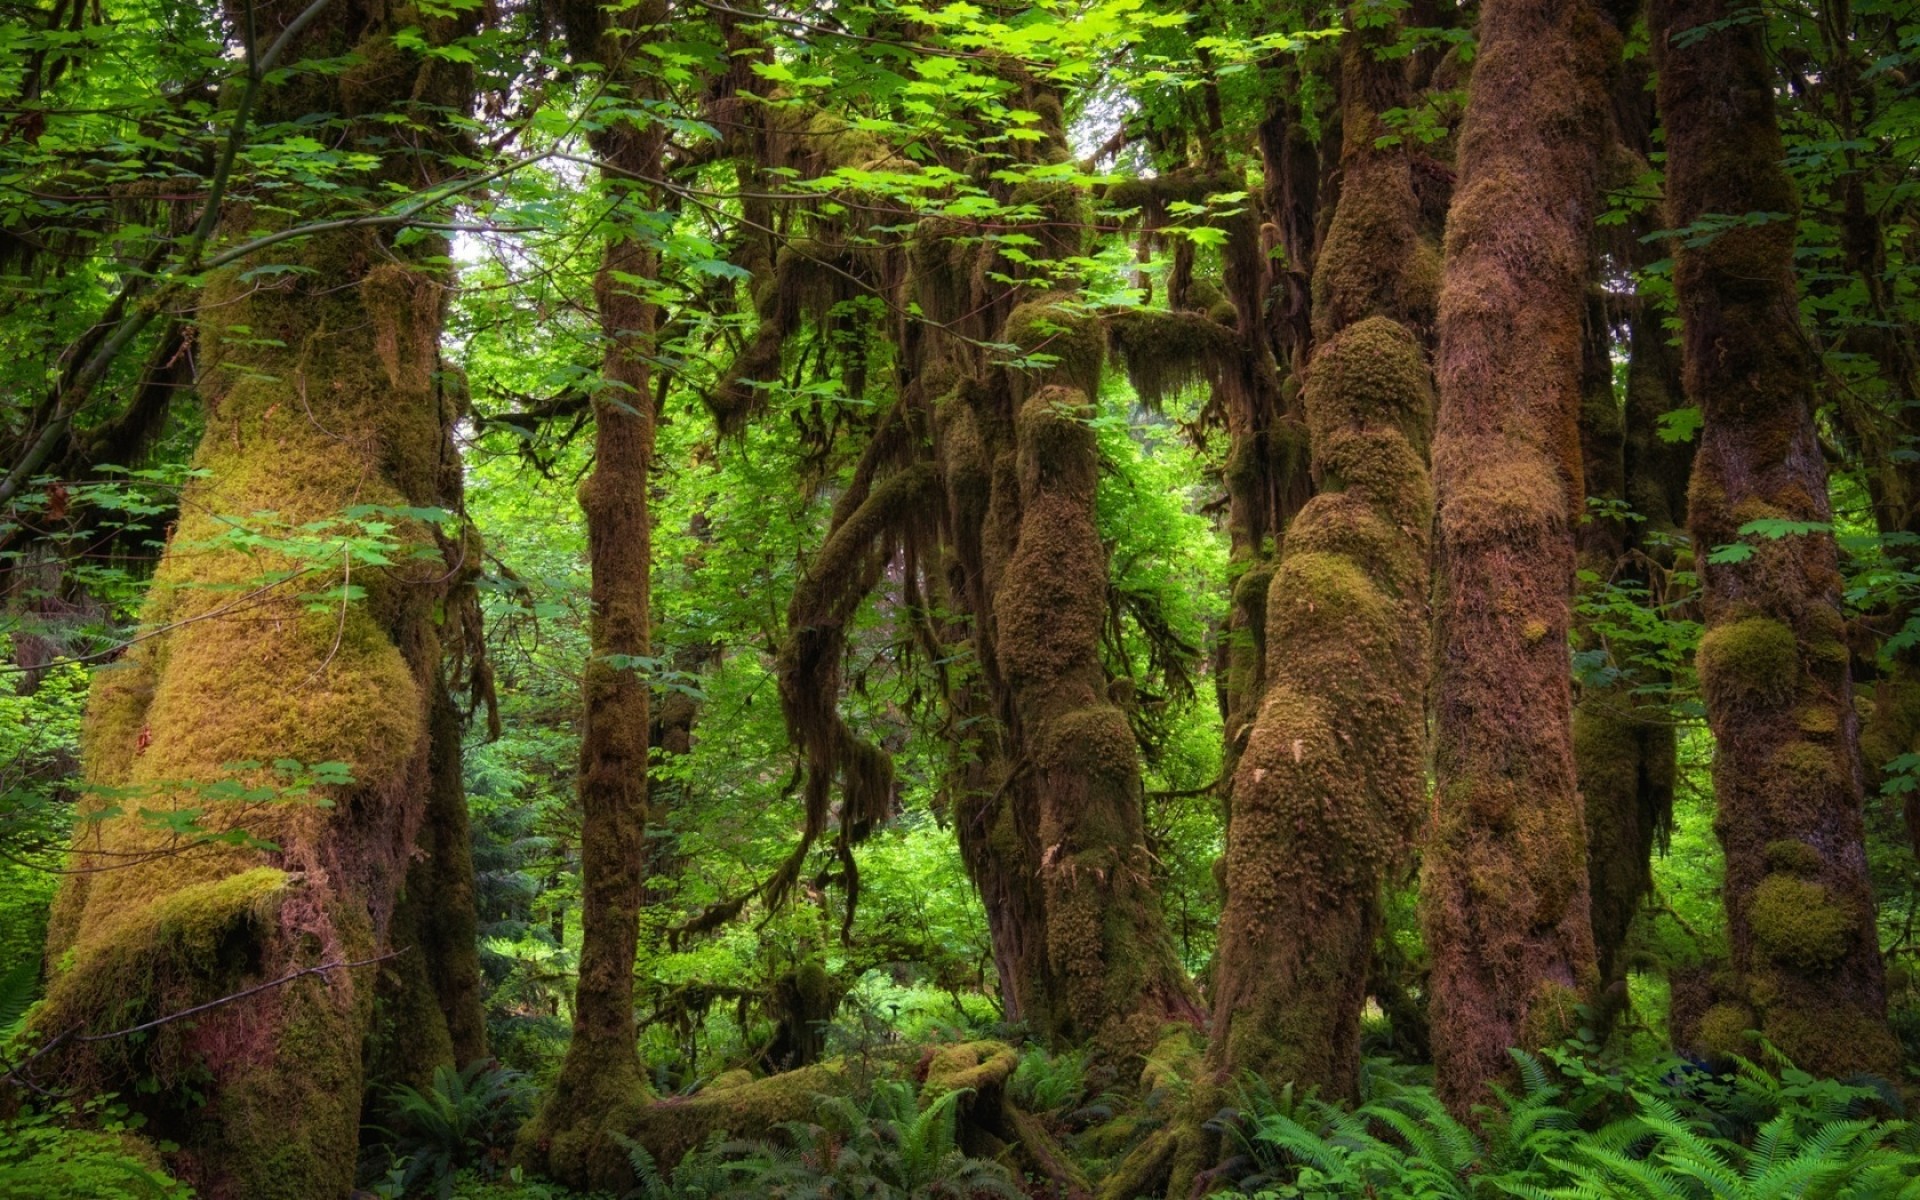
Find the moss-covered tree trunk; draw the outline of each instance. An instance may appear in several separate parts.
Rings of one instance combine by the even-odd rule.
[[[179,1143],[178,1168],[210,1197],[338,1199],[353,1187],[366,1043],[381,957],[425,953],[392,924],[410,853],[432,808],[432,712],[440,681],[440,609],[478,551],[458,544],[424,562],[399,549],[386,567],[355,559],[340,524],[355,506],[451,506],[459,470],[450,434],[461,397],[444,387],[438,348],[446,286],[435,238],[397,246],[388,232],[362,227],[283,242],[215,275],[203,296],[197,336],[207,422],[190,487],[142,617],[153,633],[96,678],[84,741],[89,782],[127,791],[94,800],[122,812],[82,826],[76,860],[49,938],[53,972],[39,1028],[71,1046],[60,1062],[76,1087],[121,1093],[149,1113],[151,1133]],[[459,31],[413,10],[342,3],[324,9],[295,37],[287,58],[334,58],[337,73],[304,73],[262,90],[255,116],[262,123],[326,111],[343,117],[341,145],[380,158],[376,178],[411,187],[445,176],[438,114],[467,106],[466,70],[396,48],[392,33],[423,24],[436,39]],[[304,772],[286,761],[343,764],[353,779],[306,796],[281,792]],[[305,5],[250,5],[244,17],[263,44],[278,36]],[[78,1041],[259,989],[133,1040]],[[236,236],[287,220],[237,203],[222,226]],[[395,539],[433,551],[431,528],[390,512]],[[413,111],[417,137],[398,143],[375,113]],[[198,809],[197,830],[184,836],[137,811],[186,817]],[[263,522],[280,546],[253,544],[247,531]],[[240,843],[200,839],[228,829],[246,835]],[[270,263],[292,267],[285,274],[246,275]],[[448,1045],[444,1027],[418,1036]],[[231,799],[233,783],[259,791]]]
[[[1611,639],[1610,617],[1576,619],[1575,643],[1582,665],[1573,716],[1573,746],[1587,829],[1590,910],[1601,984],[1610,987],[1625,976],[1622,951],[1635,915],[1652,885],[1652,852],[1671,815],[1676,775],[1676,733],[1672,707],[1661,699],[1658,689],[1669,681],[1650,663],[1632,661],[1633,643]],[[1593,598],[1609,587],[1640,589],[1643,603],[1654,604],[1673,556],[1667,546],[1675,531],[1674,477],[1684,486],[1687,448],[1660,442],[1656,421],[1672,407],[1672,394],[1664,387],[1665,346],[1658,315],[1643,301],[1630,315],[1628,394],[1623,403],[1614,390],[1609,304],[1597,293],[1589,297],[1580,431],[1587,498],[1602,502],[1577,529],[1577,553],[1585,593]]]
[[[646,293],[659,268],[659,254],[647,228],[648,180],[660,178],[665,128],[638,114],[609,123],[590,137],[607,187],[618,196],[594,288],[603,345],[602,377],[594,395],[594,467],[579,492],[587,528],[590,583],[589,659],[584,669],[582,742],[576,786],[581,809],[582,937],[571,1038],[558,1080],[539,1114],[521,1133],[521,1157],[577,1186],[625,1175],[624,1151],[609,1136],[652,1094],[637,1054],[633,979],[645,885],[650,686],[644,664],[651,647],[650,608],[651,532],[648,491],[655,436],[651,365],[659,309]],[[568,38],[579,59],[636,65],[615,75],[640,103],[652,94],[640,43],[661,36],[666,4],[651,0],[615,10],[584,2],[566,9]]]
[[[1438,509],[1436,552],[1436,827],[1423,861],[1421,910],[1431,956],[1432,1031],[1438,1087],[1451,1108],[1464,1113],[1509,1066],[1508,1048],[1553,1042],[1566,1030],[1595,979],[1582,810],[1574,776],[1568,641],[1573,573],[1573,522],[1583,507],[1578,435],[1582,310],[1612,64],[1620,39],[1600,11],[1584,0],[1491,0],[1482,8],[1479,44],[1459,151],[1459,179],[1447,223],[1437,362],[1439,407],[1433,463]]]
[[[968,867],[990,909],[997,965],[1018,973],[1007,990],[1024,1017],[1057,1042],[1088,1043],[1116,1064],[1150,1049],[1163,1022],[1197,1022],[1198,1004],[1165,924],[1144,840],[1139,751],[1125,712],[1110,696],[1099,642],[1107,617],[1107,555],[1096,524],[1097,450],[1089,421],[1104,365],[1104,333],[1070,292],[1036,286],[1046,268],[1082,252],[1087,220],[1086,196],[1070,183],[1014,184],[1006,198],[1037,212],[1028,253],[1042,265],[999,258],[991,244],[949,238],[969,231],[927,221],[914,260],[915,287],[925,313],[943,326],[923,343],[922,386],[947,389],[933,405],[948,501],[945,526],[953,595],[968,609],[978,675],[963,698],[992,712],[995,728],[975,741],[991,758],[963,782],[968,794],[957,810]],[[1025,165],[1063,163],[1067,152],[1058,96],[1023,79],[1023,107],[1041,114],[1046,139],[1023,153]],[[989,362],[978,349],[986,341],[1019,346],[1027,366],[1014,369]]]
[[[1378,113],[1407,104],[1401,63],[1376,59],[1381,36],[1348,32],[1343,83],[1343,188],[1316,276],[1317,344],[1303,388],[1315,473],[1323,488],[1294,518],[1266,598],[1267,687],[1235,775],[1226,860],[1227,901],[1221,924],[1209,1069],[1224,1080],[1246,1071],[1340,1095],[1355,1093],[1367,968],[1382,921],[1380,894],[1387,872],[1404,865],[1424,808],[1428,561],[1432,497],[1425,464],[1432,405],[1431,377],[1416,329],[1430,324],[1438,278],[1438,248],[1422,232],[1405,149],[1377,147]]]
[[[1695,458],[1689,521],[1701,572],[1706,627],[1697,661],[1715,747],[1716,827],[1726,855],[1725,896],[1733,976],[1701,1023],[1699,1038],[1708,1049],[1742,1050],[1742,1030],[1758,1029],[1799,1065],[1816,1073],[1893,1072],[1900,1053],[1886,1026],[1883,976],[1863,842],[1860,762],[1836,550],[1827,532],[1742,538],[1741,527],[1762,520],[1823,524],[1830,519],[1826,472],[1814,420],[1816,367],[1799,325],[1793,271],[1797,201],[1783,164],[1770,67],[1759,26],[1739,18],[1722,0],[1667,0],[1654,6],[1661,107],[1668,134],[1668,224],[1682,229],[1722,215],[1777,214],[1760,224],[1738,223],[1677,249],[1675,282],[1684,331],[1685,384],[1705,421]]]

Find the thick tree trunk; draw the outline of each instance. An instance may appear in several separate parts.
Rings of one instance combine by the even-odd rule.
[[[1424,808],[1428,561],[1432,498],[1425,462],[1432,407],[1431,377],[1416,329],[1430,323],[1438,281],[1439,249],[1422,233],[1405,150],[1376,147],[1379,112],[1406,104],[1401,63],[1374,58],[1381,38],[1348,32],[1343,82],[1344,185],[1316,276],[1318,330],[1304,393],[1315,472],[1324,489],[1295,516],[1265,602],[1268,682],[1245,754],[1235,771],[1209,1069],[1225,1080],[1245,1071],[1350,1097],[1357,1089],[1360,1019],[1386,875],[1405,864]]]
[[[217,275],[207,287],[198,329],[207,429],[193,461],[205,475],[190,486],[143,618],[157,632],[96,678],[86,733],[87,776],[96,787],[129,789],[116,810],[190,813],[203,831],[244,831],[244,843],[192,843],[137,815],[115,815],[82,828],[72,877],[51,936],[52,981],[38,1022],[48,1035],[73,1037],[62,1064],[81,1088],[118,1091],[149,1112],[151,1132],[180,1144],[179,1169],[210,1197],[335,1199],[351,1190],[377,959],[424,949],[394,941],[393,917],[410,854],[431,808],[431,715],[441,662],[436,614],[464,564],[391,557],[399,566],[375,567],[318,537],[311,557],[251,546],[231,535],[267,511],[296,542],[305,523],[339,521],[352,506],[442,506],[458,491],[458,465],[449,433],[460,403],[443,389],[438,348],[445,290],[438,269],[415,264],[446,252],[432,239],[403,248],[366,229],[288,241]],[[259,120],[287,119],[317,110],[357,115],[418,104],[462,110],[469,96],[465,70],[397,50],[385,12],[352,3],[327,9],[297,37],[288,58],[356,56],[344,71],[262,90]],[[285,786],[294,768],[230,767],[231,763],[345,763],[353,782],[324,790],[330,799],[225,800],[208,785]],[[345,145],[385,157],[379,176],[411,186],[442,171],[436,150],[396,149],[384,124],[348,124]],[[79,1044],[78,1037],[130,1027],[259,986],[256,992],[140,1037]],[[248,10],[255,36],[269,42],[305,6],[283,3]],[[278,287],[241,274],[270,262],[295,266]],[[431,548],[431,529],[396,516],[395,536]],[[253,228],[259,213],[230,216],[235,232]]]
[[[960,696],[968,704],[990,705],[997,728],[974,738],[990,758],[963,781],[965,795],[957,810],[968,868],[989,907],[997,966],[1015,975],[1002,983],[1020,1016],[1055,1041],[1090,1043],[1112,1064],[1147,1052],[1164,1022],[1197,1023],[1199,1006],[1165,925],[1144,842],[1139,752],[1124,710],[1108,696],[1099,638],[1107,616],[1107,556],[1094,521],[1099,458],[1087,417],[1104,367],[1104,333],[1068,294],[1010,286],[1001,279],[1031,277],[1035,268],[998,257],[992,244],[944,240],[968,231],[930,220],[916,249],[914,283],[923,311],[942,328],[924,343],[918,386],[948,389],[933,405],[948,502],[945,525],[952,592],[968,610],[978,678]],[[1087,220],[1085,195],[1070,184],[1016,184],[1012,197],[1040,210],[1032,255],[1058,261],[1080,254]],[[1063,161],[1066,151],[1058,98],[1028,83],[1027,107],[1044,115],[1040,158]],[[1015,370],[989,364],[977,347],[987,341],[1017,345],[1028,360],[1052,359],[1045,368]],[[949,336],[948,330],[978,338],[971,344]]]
[[[1708,1050],[1747,1050],[1742,1031],[1758,1029],[1801,1067],[1823,1074],[1896,1071],[1900,1052],[1886,1025],[1884,984],[1863,842],[1861,772],[1836,550],[1827,532],[1742,538],[1741,527],[1755,519],[1824,524],[1832,515],[1814,417],[1816,367],[1799,326],[1793,274],[1797,200],[1783,167],[1771,72],[1758,25],[1734,19],[1724,0],[1669,0],[1654,6],[1661,107],[1669,134],[1668,225],[1685,229],[1715,215],[1780,214],[1760,225],[1739,224],[1676,250],[1676,288],[1684,329],[1686,390],[1705,416],[1692,482],[1690,522],[1703,585],[1706,625],[1697,661],[1716,750],[1717,828],[1727,858],[1724,891],[1734,978],[1701,1021],[1700,1038]],[[1751,552],[1717,556],[1716,549],[1736,543]]]
[[[461,766],[462,720],[443,683],[437,687],[429,720],[429,778],[425,817],[391,923],[390,942],[408,950],[381,972],[367,1057],[368,1092],[395,1084],[426,1088],[439,1064],[463,1066],[488,1057],[484,1013],[485,986],[480,967],[474,869]]]
[[[1620,41],[1610,23],[1586,0],[1490,0],[1482,9],[1480,39],[1459,154],[1459,185],[1448,217],[1437,365],[1440,403],[1433,463],[1438,502],[1436,731],[1437,827],[1423,863],[1422,914],[1431,955],[1433,1037],[1438,1087],[1451,1108],[1465,1113],[1510,1066],[1508,1048],[1551,1043],[1568,1031],[1595,981],[1582,814],[1572,755],[1568,635],[1573,574],[1572,523],[1583,506],[1578,436],[1582,307],[1612,64]]]

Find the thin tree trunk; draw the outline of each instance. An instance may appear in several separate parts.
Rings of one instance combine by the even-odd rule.
[[[595,467],[580,491],[588,535],[591,609],[577,793],[581,807],[582,937],[572,1036],[558,1079],[541,1112],[520,1135],[521,1154],[556,1178],[579,1186],[626,1178],[625,1153],[610,1135],[630,1125],[635,1109],[653,1098],[638,1057],[633,978],[645,888],[650,681],[640,662],[649,656],[651,541],[649,488],[655,433],[650,361],[659,310],[644,292],[659,270],[659,256],[644,228],[651,189],[641,182],[661,175],[666,130],[648,115],[614,121],[590,137],[608,188],[620,194],[594,289],[604,347],[601,383],[593,398]],[[663,35],[664,0],[649,1],[616,11],[585,4],[568,9],[568,36],[578,58],[640,65],[618,75],[638,103],[652,94],[641,43]]]
[[[1816,366],[1799,325],[1793,271],[1797,202],[1783,165],[1770,68],[1758,24],[1734,18],[1723,0],[1668,0],[1655,5],[1654,30],[1669,151],[1668,223],[1686,229],[1718,215],[1778,214],[1760,224],[1741,224],[1677,248],[1675,282],[1683,325],[1686,390],[1706,420],[1694,466],[1690,522],[1703,588],[1706,626],[1697,660],[1710,725],[1716,737],[1716,826],[1726,857],[1724,892],[1733,978],[1700,1023],[1699,1040],[1707,1050],[1747,1050],[1743,1031],[1757,1028],[1801,1067],[1822,1074],[1896,1071],[1900,1054],[1886,1024],[1884,984],[1864,849],[1860,759],[1836,549],[1828,532],[1742,537],[1742,526],[1761,519],[1822,525],[1831,519],[1825,467],[1814,422]]]
[[[1440,403],[1433,463],[1438,502],[1436,604],[1436,829],[1424,857],[1421,908],[1430,951],[1434,1050],[1439,1091],[1452,1109],[1465,1113],[1510,1066],[1509,1047],[1548,1044],[1569,1032],[1595,981],[1582,808],[1574,777],[1568,639],[1573,572],[1572,524],[1583,507],[1578,435],[1582,307],[1617,31],[1585,0],[1490,0],[1484,7],[1459,156],[1460,179],[1448,217],[1437,365]]]

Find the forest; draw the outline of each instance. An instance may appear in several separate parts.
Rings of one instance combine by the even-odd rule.
[[[0,5],[0,1200],[727,1200],[1920,1198],[1920,666],[1920,4],[1895,0],[5,0]]]

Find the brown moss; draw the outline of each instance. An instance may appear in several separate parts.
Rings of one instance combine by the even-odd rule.
[[[1584,500],[1579,433],[1587,272],[1619,36],[1592,4],[1502,0],[1484,7],[1447,223],[1435,362],[1440,406],[1432,462],[1438,502],[1435,593],[1437,830],[1422,859],[1421,914],[1431,958],[1431,1017],[1437,1088],[1451,1109],[1465,1117],[1512,1068],[1507,1051],[1559,1022],[1532,1012],[1536,1002],[1561,1010],[1566,990],[1587,991],[1598,977],[1588,898],[1585,822],[1573,757],[1569,632],[1574,571],[1573,526]]]

